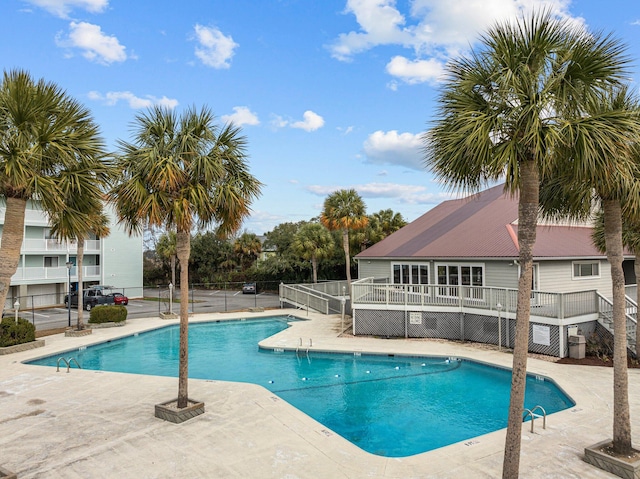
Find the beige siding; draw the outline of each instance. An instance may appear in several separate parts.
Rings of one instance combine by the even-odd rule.
[[[500,261],[485,261],[485,286],[493,287],[517,289],[518,285],[518,266],[511,261],[502,260]]]
[[[595,278],[586,278],[574,279],[572,276],[572,261],[543,261],[539,262],[539,279],[538,290],[546,292],[570,292],[592,290],[596,290],[605,296],[611,296],[611,287],[610,266],[607,261],[600,260],[600,276]]]
[[[358,279],[369,278],[387,278],[391,282],[391,262],[388,260],[365,260],[358,260]]]

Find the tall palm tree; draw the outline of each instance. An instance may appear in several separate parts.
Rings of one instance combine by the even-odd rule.
[[[36,81],[24,70],[4,71],[0,92],[0,195],[6,199],[6,209],[0,249],[0,305],[4,307],[11,278],[17,269],[24,232],[24,219],[27,201],[36,199],[44,212],[51,216],[63,211],[66,207],[62,183],[67,181],[65,174],[70,171],[76,183],[84,185],[89,196],[101,189],[108,177],[108,168],[104,160],[104,147],[98,128],[89,111],[55,84],[41,80]],[[83,221],[83,215],[79,212],[76,221]]]
[[[166,231],[158,240],[156,247],[156,251],[159,256],[163,258],[169,259],[171,271],[171,283],[175,288],[176,284],[176,235],[175,231]]]
[[[541,203],[546,213],[552,216],[583,218],[589,215],[594,204],[600,206],[604,247],[611,270],[614,334],[614,393],[613,450],[615,454],[626,455],[632,451],[631,428],[628,393],[625,287],[623,264],[623,217],[633,220],[640,217],[640,165],[637,161],[636,145],[640,144],[640,102],[624,87],[606,92],[599,101],[586,105],[580,128],[565,128],[562,135],[568,135],[573,143],[584,149],[567,161],[553,165],[548,179],[543,185],[541,191]]]
[[[452,61],[448,67],[448,76],[439,98],[439,118],[432,129],[425,136],[426,163],[438,177],[457,189],[476,191],[489,183],[505,178],[505,192],[519,197],[518,226],[519,274],[511,392],[503,469],[503,478],[518,477],[529,334],[530,296],[532,281],[533,255],[539,206],[539,184],[548,175],[549,165],[573,157],[570,144],[561,146],[563,128],[568,126],[579,129],[583,105],[601,97],[601,88],[621,82],[627,74],[628,59],[620,42],[606,35],[590,33],[579,25],[554,18],[546,11],[526,19],[496,24],[481,39],[481,46],[467,57]]]
[[[250,174],[247,163],[246,138],[240,134],[240,129],[232,124],[218,126],[210,109],[205,107],[198,111],[191,107],[180,116],[167,108],[155,107],[135,117],[133,142],[120,142],[121,152],[116,161],[119,171],[123,172],[122,180],[111,189],[109,197],[114,201],[119,217],[130,233],[139,232],[147,224],[164,227],[176,231],[176,252],[180,265],[180,331],[178,409],[188,406],[188,269],[191,229],[196,226],[202,229],[216,222],[221,236],[237,230],[250,212],[251,203],[260,195],[261,183]]]
[[[313,282],[317,284],[318,278],[317,272],[318,266],[318,260],[330,256],[334,246],[333,237],[325,227],[318,223],[306,223],[300,228],[291,245],[292,249],[302,258],[306,260],[311,260],[313,277]]]
[[[341,231],[342,235],[346,266],[346,277],[349,290],[349,296],[351,296],[351,265],[349,249],[349,231],[365,228],[368,223],[368,218],[366,215],[366,207],[364,202],[358,193],[353,189],[342,189],[331,194],[325,199],[322,212],[320,216],[320,222],[328,229],[332,231]]]
[[[100,237],[106,237],[109,233],[109,219],[104,213],[101,205],[99,201],[95,203],[91,210],[85,212],[76,208],[73,198],[68,198],[67,203],[67,207],[62,213],[57,213],[50,218],[52,235],[62,240],[70,241],[75,240],[77,245],[76,264],[78,282],[77,319],[77,329],[80,330],[84,329],[83,315],[84,315],[83,294],[83,267],[85,239],[90,234]],[[76,216],[85,218],[80,224],[74,220]]]

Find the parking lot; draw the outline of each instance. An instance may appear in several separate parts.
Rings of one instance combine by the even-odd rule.
[[[191,290],[190,295],[189,311],[193,313],[220,312],[240,311],[258,307],[267,308],[276,308],[280,306],[278,294],[272,293],[244,294],[240,291],[222,290]],[[38,331],[57,329],[77,325],[77,312],[75,308],[68,309],[61,306],[52,308],[27,310],[20,311],[19,315],[33,323]],[[127,306],[128,318],[158,317],[160,313],[169,311],[169,302],[156,288],[144,288],[144,298],[130,298]],[[180,303],[174,300],[179,296],[179,289],[174,294],[173,312],[179,313]],[[84,322],[88,321],[91,312],[85,311],[83,317]]]

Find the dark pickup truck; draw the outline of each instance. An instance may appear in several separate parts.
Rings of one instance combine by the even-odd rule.
[[[83,291],[83,308],[89,311],[96,306],[106,304],[115,304],[114,294],[110,290],[103,288],[90,288]],[[71,306],[78,308],[78,293],[74,291],[71,295]],[[66,306],[68,305],[69,297],[67,294],[64,301]]]

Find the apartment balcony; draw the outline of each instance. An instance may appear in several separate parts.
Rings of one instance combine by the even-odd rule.
[[[64,266],[59,267],[19,267],[11,279],[11,284],[18,284],[46,282],[67,282],[69,278],[69,270]],[[83,280],[87,281],[100,280],[101,266],[83,266]],[[78,279],[77,274],[77,267],[72,267],[71,272],[71,281],[75,283]]]
[[[21,252],[23,254],[50,253],[61,253],[59,254],[69,253],[73,254],[77,253],[77,242],[73,241],[69,242],[63,242],[53,239],[28,239],[24,238],[22,245]],[[100,253],[100,240],[85,240],[84,245],[84,252],[91,254]]]

